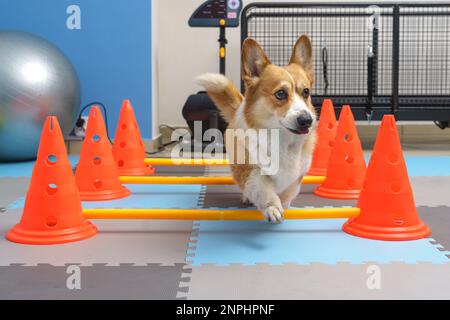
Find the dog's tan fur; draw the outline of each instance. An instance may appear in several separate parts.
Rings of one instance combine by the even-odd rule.
[[[294,47],[290,61],[287,66],[281,67],[272,64],[259,44],[254,39],[248,39],[243,43],[242,58],[242,75],[246,89],[245,99],[229,79],[221,75],[213,74],[208,74],[198,77],[198,83],[207,89],[208,94],[219,109],[229,125],[229,129],[280,129],[280,168],[278,173],[273,176],[266,176],[261,174],[261,167],[257,164],[231,164],[233,178],[244,194],[243,200],[252,202],[263,212],[267,219],[273,222],[280,222],[283,217],[283,211],[297,195],[300,187],[298,182],[306,173],[309,168],[316,139],[315,127],[316,121],[315,110],[311,102],[311,97],[304,94],[304,88],[311,89],[313,81],[312,50],[309,38],[304,35],[299,38]],[[303,112],[310,113],[314,123],[307,134],[296,134],[291,132],[295,117]],[[286,99],[280,100],[275,97],[275,93],[282,89],[289,95]],[[246,160],[249,155],[249,150],[245,148]]]

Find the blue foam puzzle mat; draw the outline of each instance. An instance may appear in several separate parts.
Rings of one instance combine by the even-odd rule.
[[[201,189],[201,185],[125,185],[132,193],[131,195],[125,198],[116,200],[109,201],[83,202],[83,207],[86,208],[196,208]]]
[[[450,176],[450,156],[404,156],[409,176]],[[365,158],[366,160],[366,164],[368,165],[370,158],[370,154],[366,154]]]
[[[126,186],[132,193],[130,196],[120,199],[108,201],[83,202],[83,207],[86,208],[196,208],[201,189],[201,185],[128,185]],[[25,200],[25,196],[8,205],[8,209],[19,209],[23,208]]]
[[[7,207],[8,210],[19,209],[23,208],[24,206],[25,201],[25,197],[22,197],[9,204]]]
[[[384,264],[394,262],[414,263],[423,262],[428,262],[440,264],[449,262],[446,252],[438,250],[437,246],[430,243],[430,239],[424,239],[413,241],[379,241],[354,237],[340,230],[346,219],[325,219],[321,220],[290,220],[278,225],[272,225],[263,221],[198,221],[198,233],[194,233],[191,240],[196,240],[195,248],[189,251],[193,256],[190,262],[194,265],[209,264],[226,265],[234,263],[249,265],[264,263],[277,265],[285,263],[307,264],[316,263],[335,264],[339,262],[346,262],[357,264],[372,262]]]
[[[407,166],[409,176],[450,176],[450,157],[446,156],[437,156],[433,157],[427,156],[406,156],[405,159]]]
[[[4,163],[0,163],[0,178],[4,177],[13,178],[27,177],[31,177],[31,176],[35,161],[28,161],[24,162]],[[68,156],[69,160],[73,168],[78,162],[79,156]]]

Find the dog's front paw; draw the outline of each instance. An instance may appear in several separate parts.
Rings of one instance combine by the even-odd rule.
[[[270,206],[264,209],[264,215],[269,222],[277,224],[281,223],[284,219],[283,211],[278,208],[275,206]]]

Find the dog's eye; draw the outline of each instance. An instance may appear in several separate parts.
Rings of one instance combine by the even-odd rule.
[[[304,88],[302,92],[302,96],[306,99],[307,98],[310,96],[310,90],[308,88]]]
[[[281,101],[284,100],[286,100],[288,98],[288,94],[284,90],[280,90],[278,91],[274,94],[277,99]]]

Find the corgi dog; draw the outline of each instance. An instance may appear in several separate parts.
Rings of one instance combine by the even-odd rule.
[[[280,223],[284,218],[284,212],[299,193],[300,189],[300,181],[306,174],[311,164],[312,156],[316,141],[317,116],[311,101],[311,90],[313,82],[312,47],[309,37],[303,34],[294,45],[289,64],[282,67],[272,64],[263,49],[255,40],[248,38],[243,43],[241,60],[242,64],[242,77],[245,84],[245,98],[227,77],[217,74],[205,74],[197,78],[197,83],[205,89],[228,123],[228,129],[277,129],[279,137],[279,168],[275,174],[269,175],[262,173],[262,165],[246,163],[230,163],[233,179],[243,193],[243,201],[253,203],[269,222]],[[247,155],[252,152],[248,147],[245,151]]]

